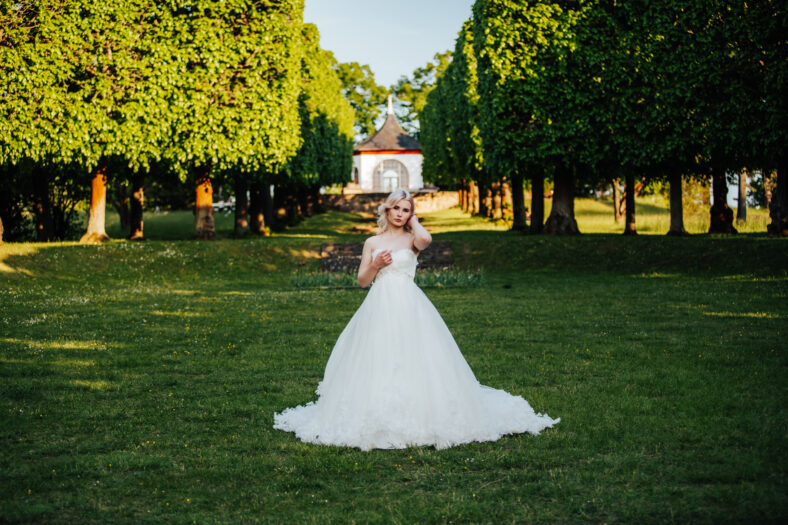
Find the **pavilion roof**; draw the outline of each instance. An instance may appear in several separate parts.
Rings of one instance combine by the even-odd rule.
[[[354,152],[369,151],[419,150],[421,149],[418,141],[414,138],[407,134],[398,122],[394,114],[389,112],[383,125],[377,132],[354,147]]]

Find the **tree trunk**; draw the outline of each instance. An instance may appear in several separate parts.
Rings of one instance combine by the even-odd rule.
[[[767,210],[771,210],[771,205],[773,194],[773,188],[772,179],[775,174],[771,173],[767,174],[765,170],[762,170],[763,183],[764,191],[764,206]]]
[[[308,188],[302,187],[298,190],[296,197],[297,197],[299,211],[301,216],[307,217],[311,217],[313,214],[313,204],[311,201],[311,197]]]
[[[690,234],[684,229],[683,219],[683,199],[682,176],[679,171],[675,170],[669,173],[670,208],[670,228],[666,235],[677,236],[686,236]]]
[[[501,186],[501,192],[502,214],[505,219],[505,209],[509,208],[513,209],[512,193],[511,180],[507,181],[502,181]]]
[[[497,181],[491,185],[492,219],[499,220],[503,218],[503,181]]]
[[[485,184],[480,181],[477,183],[478,191],[478,212],[480,216],[488,217],[487,196],[488,191]]]
[[[624,235],[637,235],[635,220],[635,187],[634,176],[630,171],[625,176],[625,197],[626,201],[625,208],[625,226]]]
[[[0,245],[4,244],[3,243],[3,238],[4,230],[3,226],[2,217],[0,217]]]
[[[738,223],[746,223],[747,205],[746,199],[747,193],[748,170],[745,168],[740,171],[738,181],[738,190],[737,213],[736,219]]]
[[[271,194],[270,188],[270,184],[263,179],[261,193],[264,222],[270,227],[273,225],[274,215],[274,201]]]
[[[116,179],[113,190],[111,193],[112,197],[110,201],[112,205],[119,217],[120,226],[123,231],[130,231],[130,211],[128,194],[129,190],[128,185]]]
[[[237,237],[243,237],[248,234],[250,230],[249,225],[249,203],[247,198],[248,182],[245,175],[241,174],[237,174],[234,181],[235,203],[235,214],[234,235]]]
[[[51,205],[47,178],[45,173],[38,168],[34,168],[32,177],[34,197],[33,202],[34,213],[36,217],[36,237],[38,242],[47,242],[55,239],[54,221],[52,215]]]
[[[710,212],[710,224],[709,233],[714,234],[723,234],[738,233],[733,225],[733,213],[727,204],[727,196],[728,190],[724,166],[713,165],[712,172],[712,180],[713,202]]]
[[[140,241],[145,240],[143,230],[143,216],[144,194],[144,173],[136,173],[132,179],[132,193],[129,217],[129,240],[133,240]]]
[[[531,213],[530,233],[535,234],[539,234],[544,233],[544,173],[540,170],[535,170],[532,180]]]
[[[479,189],[477,181],[471,180],[469,183],[468,210],[472,215],[480,213],[479,210],[479,204],[480,200],[479,193]]]
[[[560,165],[556,167],[551,212],[545,225],[545,233],[557,235],[575,235],[580,233],[574,216],[574,175],[572,169]]]
[[[259,181],[256,181],[251,184],[249,209],[250,223],[250,228],[253,233],[259,236],[267,236],[268,232],[266,229],[266,219],[264,211],[264,202],[263,200],[267,185]]]
[[[525,231],[527,227],[526,224],[526,216],[524,195],[523,188],[523,177],[521,173],[516,172],[512,174],[511,183],[511,188],[513,215],[513,222],[512,229],[518,231]]]
[[[210,178],[210,168],[207,166],[203,166],[196,169],[196,192],[195,215],[195,232],[193,238],[201,240],[214,240],[216,237],[213,207],[213,190]]]
[[[772,188],[772,197],[770,205],[770,216],[772,222],[768,225],[767,230],[770,234],[788,236],[788,159],[784,156],[779,159],[777,170],[777,179],[776,188]]]
[[[273,207],[276,226],[282,228],[286,226],[288,213],[287,208],[288,197],[286,188],[282,185],[275,186]],[[273,226],[275,223],[269,223]]]
[[[612,181],[613,195],[613,199],[614,221],[617,224],[621,222],[622,215],[620,206],[622,198],[621,196],[620,181],[617,177]]]
[[[79,243],[89,243],[106,242],[111,240],[105,231],[106,197],[107,169],[105,164],[100,164],[95,168],[91,182],[91,198],[87,231],[80,239]]]

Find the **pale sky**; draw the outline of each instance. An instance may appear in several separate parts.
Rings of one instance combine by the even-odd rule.
[[[305,0],[304,20],[317,26],[321,36],[321,48],[332,51],[339,62],[357,62],[370,65],[377,83],[387,87],[392,85],[403,75],[410,76],[414,69],[428,63],[436,53],[453,49],[457,35],[464,21],[470,18],[473,0]]]

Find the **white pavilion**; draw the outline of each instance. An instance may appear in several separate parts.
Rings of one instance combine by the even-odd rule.
[[[391,96],[389,96],[387,117],[381,128],[373,135],[354,147],[353,158],[353,182],[364,192],[387,193],[400,188],[415,191],[423,188],[422,169],[423,156],[418,141],[405,132],[394,115]]]

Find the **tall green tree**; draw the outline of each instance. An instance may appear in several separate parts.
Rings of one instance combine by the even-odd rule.
[[[221,174],[233,171],[276,173],[287,164],[301,145],[298,99],[301,89],[299,74],[303,50],[302,27],[303,0],[282,0],[278,2],[235,0],[222,2],[205,0],[190,3],[189,7],[166,6],[158,10],[161,26],[168,28],[168,38],[159,50],[161,60],[173,65],[173,74],[158,78],[168,86],[172,142],[168,142],[163,157],[182,178],[190,177],[195,181],[196,195],[195,238],[211,238],[216,235],[213,221],[211,173]]]
[[[483,189],[477,195],[478,202],[476,208],[485,211],[486,189],[491,181],[490,172],[485,169],[484,154],[480,125],[477,66],[473,43],[472,24],[470,20],[465,22],[458,35],[451,63],[441,78],[446,90],[446,102],[444,116],[450,141],[451,164],[463,199],[468,200],[465,194],[473,184]],[[525,220],[523,208],[515,205],[515,211],[520,211],[523,226]]]
[[[401,111],[398,111],[398,120],[409,134],[419,138],[420,130],[420,115],[423,111],[427,103],[427,97],[429,93],[435,86],[438,79],[446,69],[451,61],[452,54],[450,50],[443,53],[436,53],[431,61],[422,67],[416,68],[410,76],[403,76],[389,89],[397,98]]]
[[[478,0],[473,7],[473,41],[478,62],[481,132],[485,148],[485,161],[491,171],[532,177],[533,199],[541,199],[540,191],[546,168],[553,166],[554,180],[553,206],[545,230],[551,233],[567,234],[578,233],[574,212],[575,177],[587,171],[578,168],[592,161],[589,154],[596,141],[589,128],[589,84],[591,80],[580,76],[572,55],[576,45],[576,28],[584,12],[573,5],[563,7],[557,3],[539,2],[524,3],[511,0]],[[532,213],[532,231],[541,231],[541,219],[538,213]],[[535,202],[531,207],[537,211],[542,207]]]
[[[319,187],[346,182],[351,171],[355,113],[351,105],[343,95],[342,84],[336,70],[336,61],[332,53],[319,48],[319,32],[314,25],[306,24],[303,33],[305,51],[302,69],[302,92],[299,99],[302,145],[285,170],[287,180],[278,179],[296,196],[300,213],[310,216],[319,205]]]
[[[447,95],[448,85],[439,80],[436,86],[427,96],[427,102],[420,115],[421,132],[419,141],[422,149],[423,161],[422,169],[424,180],[440,185],[453,185],[456,181],[456,173],[452,156],[452,139],[450,135],[447,117],[449,113]]]
[[[116,30],[132,17],[127,11],[110,6],[72,0],[51,0],[34,3],[3,3],[1,8],[3,44],[0,48],[0,79],[5,91],[0,110],[0,162],[7,164],[30,163],[38,219],[40,240],[53,238],[51,210],[48,200],[49,187],[54,173],[68,171],[65,166],[79,166],[92,179],[94,190],[91,204],[88,234],[82,240],[106,240],[102,191],[106,175],[106,159],[111,153],[110,146],[117,135],[117,122],[111,117],[118,86],[113,79],[116,64],[129,48],[133,33]]]
[[[372,135],[375,131],[375,122],[382,113],[383,106],[386,102],[388,92],[386,88],[377,84],[374,75],[369,65],[361,65],[355,61],[348,63],[338,63],[335,68],[343,87],[343,93],[355,111],[355,129],[357,134],[364,136]]]

